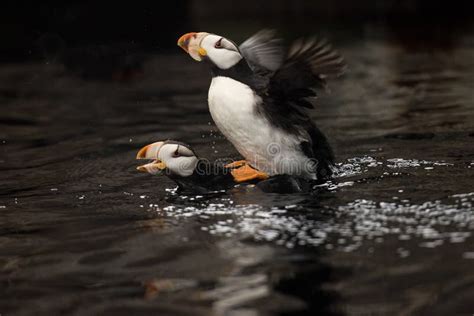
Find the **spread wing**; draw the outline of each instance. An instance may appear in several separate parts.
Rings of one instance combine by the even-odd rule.
[[[275,72],[282,65],[284,58],[284,52],[281,39],[275,38],[275,31],[273,30],[264,29],[258,32],[249,38],[238,47],[242,55],[249,64],[252,69],[256,72],[263,71]]]
[[[292,104],[309,108],[313,108],[312,104],[306,99],[309,97],[316,97],[315,89],[320,88],[326,88],[326,78],[331,77],[336,77],[344,73],[346,68],[345,62],[342,56],[337,52],[324,40],[312,38],[307,40],[300,39],[294,42],[289,49],[288,54],[281,66],[272,76],[269,83],[269,91],[274,97]]]

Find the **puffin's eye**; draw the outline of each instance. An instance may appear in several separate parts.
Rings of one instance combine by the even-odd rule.
[[[180,156],[179,149],[179,144],[173,154],[173,157],[179,157]]]
[[[215,48],[223,48],[222,43],[222,39],[224,38],[220,38],[215,44]]]

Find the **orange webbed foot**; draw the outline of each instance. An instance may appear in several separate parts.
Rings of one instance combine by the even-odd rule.
[[[269,176],[265,173],[257,170],[253,168],[246,163],[244,165],[238,168],[231,170],[231,173],[233,177],[235,182],[239,183],[248,181],[253,180],[260,180],[267,179]]]
[[[239,161],[235,161],[226,165],[225,164],[225,168],[227,168],[231,169],[241,167],[247,164],[247,161],[245,160],[237,160]]]

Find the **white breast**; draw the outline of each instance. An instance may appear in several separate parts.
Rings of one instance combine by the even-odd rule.
[[[213,77],[209,91],[208,100],[211,115],[218,128],[223,134],[236,148],[243,157],[253,166],[271,175],[286,173],[314,177],[314,167],[306,156],[301,152],[300,143],[304,138],[291,135],[273,126],[263,117],[255,112],[256,106],[261,100],[248,85],[227,77]]]

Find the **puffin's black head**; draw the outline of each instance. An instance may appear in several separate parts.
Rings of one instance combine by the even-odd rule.
[[[190,146],[180,142],[170,140],[166,141],[162,141],[153,143],[142,148],[137,154],[136,159],[145,159],[154,160],[151,162],[137,167],[137,170],[150,173],[151,174],[160,174],[164,172],[168,175],[178,177],[190,177],[194,172],[199,160]]]
[[[196,32],[191,32],[180,37],[177,44],[186,51],[194,60],[199,61],[206,59],[210,61],[214,65],[220,69],[228,69],[234,66],[243,58],[236,44],[229,40],[221,36],[204,32],[194,33]]]

